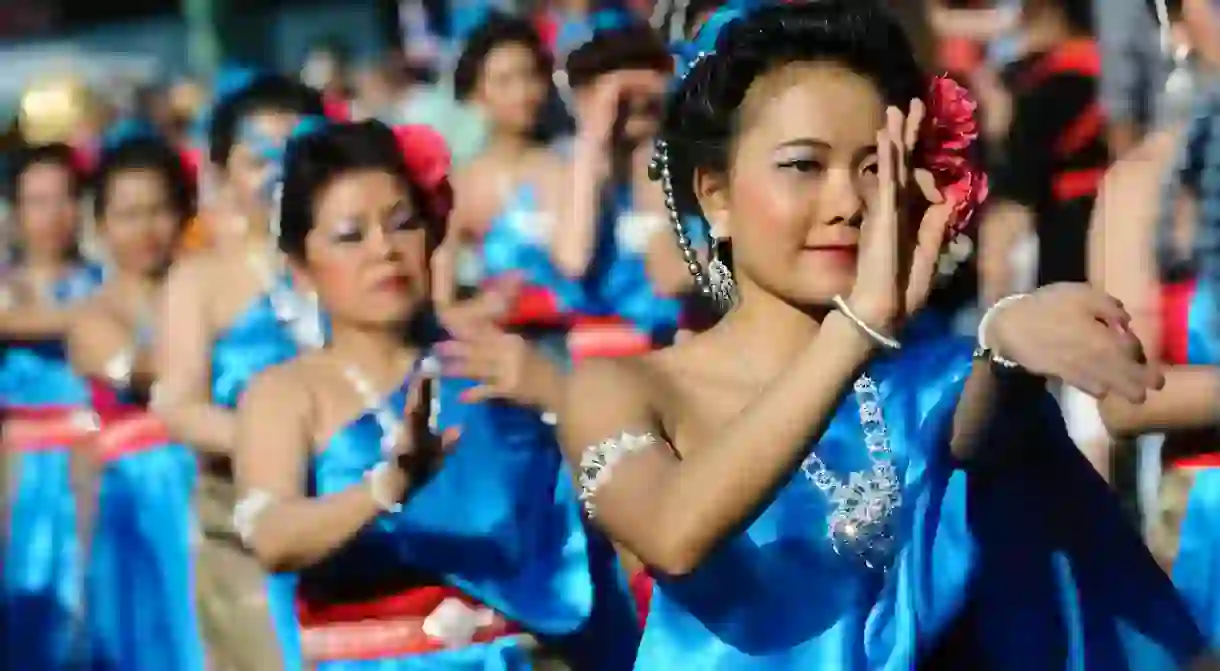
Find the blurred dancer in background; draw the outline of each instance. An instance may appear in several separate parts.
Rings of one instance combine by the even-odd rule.
[[[323,106],[316,91],[280,76],[259,75],[218,102],[211,118],[208,149],[211,162],[223,178],[222,193],[232,206],[222,223],[236,226],[242,235],[236,242],[183,260],[174,267],[166,284],[155,343],[157,386],[153,404],[175,440],[195,448],[199,458],[198,515],[204,538],[199,553],[197,579],[200,616],[212,657],[224,668],[255,671],[278,669],[282,660],[267,608],[267,578],[242,545],[230,519],[236,497],[232,482],[231,455],[236,443],[235,407],[250,378],[267,367],[288,360],[321,342],[321,323],[308,301],[292,289],[275,247],[276,208],[272,206],[274,185],[279,181],[284,143],[305,117],[320,120]]]
[[[163,424],[144,409],[154,377],[151,340],[161,284],[172,260],[182,228],[194,210],[195,186],[180,154],[162,140],[146,135],[111,139],[101,154],[93,185],[95,217],[109,263],[107,280],[74,318],[69,339],[70,358],[76,371],[89,380],[99,429],[76,451],[76,457],[96,464],[100,481],[85,480],[77,489],[77,503],[82,509],[82,544],[86,549],[86,619],[89,630],[91,669],[120,671],[203,670],[203,655],[195,613],[190,543],[194,528],[191,503],[195,466],[194,454],[184,445],[170,443]]]
[[[1215,435],[1217,400],[1220,396],[1220,331],[1215,320],[1220,311],[1220,247],[1220,190],[1208,175],[1220,168],[1220,109],[1213,86],[1201,85],[1191,119],[1168,119],[1107,174],[1091,234],[1091,281],[1118,297],[1132,314],[1131,326],[1150,361],[1165,365],[1166,385],[1139,405],[1108,397],[1100,405],[1106,426],[1116,437],[1133,438],[1147,433],[1166,432],[1161,454],[1165,470],[1158,503],[1147,511],[1150,544],[1188,601],[1200,625],[1215,645],[1220,643],[1220,583],[1214,571],[1219,559],[1220,472]],[[1189,38],[1199,82],[1213,82],[1220,59],[1220,12],[1207,0],[1152,0],[1150,10],[1175,22],[1173,34]]]
[[[83,299],[90,295],[102,278],[99,268],[86,264],[76,250],[79,231],[78,203],[83,177],[77,166],[74,149],[58,144],[24,148],[11,161],[10,189],[18,235],[17,262],[0,285],[0,337],[6,344],[0,364],[0,404],[3,408],[4,448],[10,498],[3,559],[4,653],[8,669],[56,669],[68,662],[73,649],[73,627],[79,620],[81,582],[73,498],[69,481],[69,447],[90,431],[87,390],[66,362],[65,337]]]

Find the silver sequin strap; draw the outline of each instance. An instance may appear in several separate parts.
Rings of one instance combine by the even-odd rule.
[[[609,438],[585,448],[581,457],[579,477],[580,497],[587,515],[592,518],[596,515],[595,495],[598,488],[608,481],[612,467],[626,456],[657,444],[659,441],[653,433],[633,434],[623,432],[616,438]]]

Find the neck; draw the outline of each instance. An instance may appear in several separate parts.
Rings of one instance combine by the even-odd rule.
[[[400,372],[401,364],[415,355],[415,349],[406,342],[401,330],[378,327],[364,328],[355,326],[335,324],[333,328],[330,341],[327,346],[330,351],[339,357],[346,363],[355,364],[364,374],[380,378],[384,372],[392,371],[396,374]]]
[[[781,373],[816,338],[825,317],[829,312],[828,308],[803,309],[768,294],[744,278],[740,278],[738,288],[740,298],[737,307],[722,320],[723,334],[734,342],[734,350],[750,353],[748,364],[751,374],[768,381]]]
[[[510,160],[519,158],[531,148],[532,143],[528,137],[515,131],[505,130],[494,131],[489,140],[485,150],[489,155]]]
[[[122,293],[136,297],[139,301],[150,301],[160,285],[162,274],[149,274],[134,272],[130,272],[119,269],[114,274],[111,280],[118,290]]]
[[[67,254],[61,251],[27,249],[20,263],[31,273],[41,275],[50,275],[54,276],[60,274],[68,264]]]

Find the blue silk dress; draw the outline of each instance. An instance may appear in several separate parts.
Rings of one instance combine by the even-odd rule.
[[[807,669],[869,671],[917,668],[1010,670],[1153,671],[1173,668],[1201,650],[1203,640],[1172,586],[1112,500],[1106,486],[1072,444],[1049,395],[1032,416],[1001,416],[980,463],[965,471],[952,461],[948,445],[952,416],[972,364],[972,344],[953,338],[929,338],[908,345],[899,355],[874,362],[867,371],[879,388],[883,414],[904,482],[904,503],[898,514],[901,546],[888,572],[874,572],[834,552],[827,540],[828,499],[798,473],[745,529],[686,577],[658,577],[636,668],[647,671],[682,668],[716,671]],[[839,477],[868,466],[856,402],[850,393],[817,446],[818,454]]]
[[[559,309],[565,312],[595,317],[618,316],[658,342],[668,342],[677,329],[683,306],[681,300],[657,294],[646,271],[646,252],[653,228],[631,213],[632,196],[629,188],[611,188],[598,220],[596,242],[590,266],[582,277],[570,278],[561,273],[553,263],[549,249],[547,225],[540,223],[536,193],[528,186],[522,186],[502,214],[492,222],[483,240],[484,269],[489,276],[515,272],[522,274],[528,284],[544,287],[554,293]],[[702,220],[691,220],[688,235],[694,240],[704,239]]]
[[[18,424],[42,426],[31,431],[44,434],[26,445],[6,444],[10,482],[5,490],[9,498],[3,551],[3,650],[4,669],[58,669],[78,655],[81,577],[75,507],[69,474],[69,445],[48,438],[53,434],[69,444],[85,434],[80,420],[88,419],[88,395],[85,383],[70,370],[62,341],[31,343],[8,343],[0,361],[0,407],[4,414],[6,442],[12,443]],[[86,298],[102,281],[97,267],[84,267],[68,275],[53,288],[54,300],[65,305]]]
[[[235,411],[242,394],[255,375],[270,367],[290,360],[299,354],[300,347],[289,326],[282,322],[277,315],[271,296],[265,293],[256,298],[234,321],[214,339],[211,355],[211,391],[213,404]],[[292,588],[290,576],[268,576],[267,587],[269,598],[278,593],[290,593]],[[299,651],[292,647],[284,647],[281,651],[285,663],[290,665],[299,658]]]
[[[440,386],[440,425],[462,427],[462,437],[440,471],[396,513],[382,514],[337,554],[322,564],[299,574],[301,588],[349,583],[361,575],[364,583],[388,585],[376,597],[392,596],[395,577],[422,573],[455,588],[542,639],[570,645],[579,669],[612,671],[631,668],[639,635],[634,612],[621,581],[617,590],[598,590],[596,582],[620,580],[609,543],[587,537],[568,476],[561,470],[561,456],[549,429],[529,410],[494,404],[463,405],[456,399],[463,385],[446,379]],[[320,661],[318,671],[514,671],[532,668],[529,654],[518,637],[507,636],[448,650],[364,659]],[[381,459],[381,429],[372,413],[366,413],[339,430],[312,460],[312,495],[325,496],[353,486]],[[280,635],[290,641],[296,632],[291,596],[280,591],[275,611]],[[405,403],[405,385],[385,400],[385,407],[398,417]]]
[[[1191,467],[1194,477],[1181,527],[1178,553],[1173,565],[1173,579],[1195,616],[1197,622],[1213,645],[1220,646],[1220,468],[1213,458],[1211,466]],[[1192,279],[1165,287],[1163,296],[1165,360],[1167,364],[1213,366],[1220,365],[1220,305],[1215,287],[1211,282]]]
[[[96,671],[160,671],[166,669],[193,671],[204,669],[203,648],[196,614],[191,543],[194,530],[192,499],[196,470],[195,456],[187,446],[170,442],[163,423],[127,395],[95,381],[93,399],[101,429],[89,441],[102,466],[99,483],[97,513],[90,542],[86,580],[91,666]]]

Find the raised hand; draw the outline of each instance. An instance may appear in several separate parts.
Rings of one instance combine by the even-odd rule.
[[[460,436],[460,429],[451,428],[441,432],[436,430],[434,413],[435,383],[433,376],[420,371],[411,382],[402,418],[401,430],[397,432],[387,460],[397,468],[397,475],[401,477],[401,491],[418,486],[430,479],[439,469]]]
[[[468,311],[444,324],[452,339],[436,346],[446,375],[474,380],[479,384],[463,392],[462,400],[472,402],[496,398],[527,406],[551,408],[556,400],[557,382],[562,374],[557,365],[519,335],[506,332],[501,325],[504,312],[499,306],[512,304],[518,284],[499,284],[487,288],[471,301]]]
[[[926,302],[935,275],[937,262],[955,206],[936,189],[931,173],[913,167],[912,156],[925,115],[925,107],[921,101],[913,100],[907,116],[895,107],[888,108],[885,128],[878,132],[878,187],[869,200],[862,230],[856,281],[848,301],[853,311],[873,327],[892,333]],[[920,219],[913,225],[913,215]]]
[[[660,94],[664,92],[665,80],[656,73],[649,71],[626,70],[606,74],[600,77],[596,83],[589,107],[583,111],[579,120],[579,134],[590,141],[604,142],[610,140],[620,112],[620,105],[626,94],[637,92],[649,94]]]
[[[1160,389],[1164,383],[1164,376],[1157,367],[1149,364],[1138,340],[1129,329],[1130,317],[1117,300],[1085,284],[1061,283],[1045,287],[999,308],[985,324],[986,332],[980,335],[996,353],[1036,375],[1056,378],[1097,398],[1115,395],[1133,403],[1144,402],[1149,390]]]

